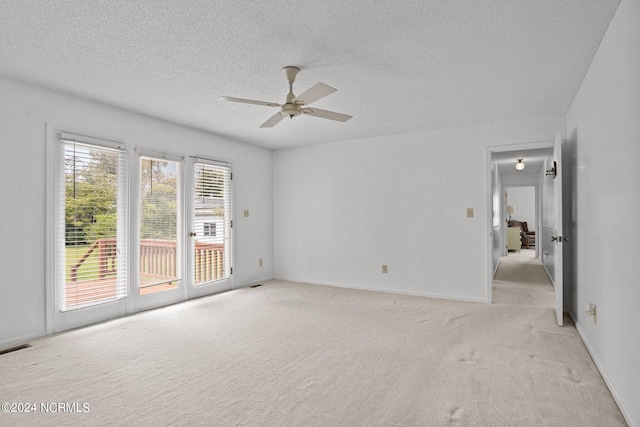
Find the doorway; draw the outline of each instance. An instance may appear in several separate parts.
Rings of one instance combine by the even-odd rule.
[[[538,185],[514,185],[504,184],[503,188],[506,223],[505,241],[506,243],[504,256],[513,255],[516,253],[526,253],[537,258],[536,244],[536,240],[538,225]]]
[[[487,279],[487,294],[489,302],[493,302],[493,278],[502,258],[507,255],[509,210],[508,206],[512,207],[511,220],[527,221],[527,227],[532,229],[535,233],[535,243],[529,242],[529,249],[525,247],[526,253],[534,257],[538,256],[540,220],[543,207],[541,201],[541,185],[543,181],[545,166],[545,161],[553,150],[553,140],[530,143],[488,147],[487,153],[488,171],[487,179],[489,204],[488,223],[488,230],[490,235],[488,253],[489,273]],[[516,167],[519,162],[523,163],[524,167],[520,166]],[[511,202],[509,202],[509,192],[511,192]]]
[[[508,176],[520,173],[519,184],[528,184],[527,179],[539,183],[539,227],[540,235],[536,242],[543,266],[555,289],[555,310],[558,327],[563,325],[563,311],[564,275],[563,266],[565,249],[563,243],[570,241],[563,233],[563,183],[564,167],[562,151],[563,141],[560,133],[556,133],[554,141],[508,146],[487,147],[487,158],[489,166],[487,170],[487,180],[488,186],[487,195],[493,215],[489,214],[488,226],[491,238],[488,244],[488,253],[493,254],[488,261],[490,266],[487,284],[488,302],[493,302],[492,278],[500,262],[499,254],[501,250],[496,250],[496,245],[504,242],[497,236],[506,224],[500,217],[500,213],[504,212],[502,197],[496,195]],[[527,161],[533,166],[533,174],[529,179],[522,173],[526,168]]]

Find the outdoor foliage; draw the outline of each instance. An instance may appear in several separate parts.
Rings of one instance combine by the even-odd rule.
[[[89,244],[102,237],[115,237],[116,224],[117,176],[117,153],[90,150],[84,147],[79,148],[72,145],[65,148],[65,203],[66,245],[80,245]]]
[[[140,214],[141,219],[140,234],[141,239],[156,239],[175,240],[177,223],[177,171],[175,162],[159,161],[154,159],[144,158],[141,161],[141,178],[140,195],[141,199]]]
[[[65,147],[65,213],[66,245],[90,245],[100,238],[116,237],[117,223],[118,177],[118,153],[113,151],[104,151],[70,144]],[[177,211],[177,172],[175,163],[146,158],[142,158],[140,177],[140,238],[145,239],[161,239],[172,240],[176,238]]]

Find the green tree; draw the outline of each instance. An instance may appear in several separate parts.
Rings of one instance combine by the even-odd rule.
[[[117,170],[117,153],[108,151],[92,150],[83,146],[77,146],[70,144],[65,147],[65,189],[66,245],[77,245],[90,244],[98,238],[107,237],[115,237],[118,181]]]
[[[141,199],[140,212],[140,238],[145,239],[156,239],[175,240],[177,225],[177,174],[176,163],[146,158],[142,158],[141,163],[140,195]]]
[[[118,153],[113,151],[91,149],[81,145],[68,144],[65,148],[65,189],[66,245],[84,245],[91,244],[101,238],[116,237],[117,229],[118,177]],[[140,225],[141,239],[163,239],[172,240],[176,238],[177,215],[177,167],[175,162],[161,161],[142,157],[140,165]]]

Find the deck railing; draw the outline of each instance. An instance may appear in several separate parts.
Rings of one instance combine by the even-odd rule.
[[[177,274],[177,249],[175,240],[151,239],[140,239],[140,274],[146,278],[153,279],[176,278]],[[224,244],[196,242],[194,246],[194,266],[193,277],[196,284],[223,278],[225,273],[224,260]],[[101,238],[89,247],[87,251],[70,269],[70,282],[78,282],[78,270],[93,252],[97,252],[97,279],[103,279],[116,272],[116,261],[117,251],[115,238]]]
[[[86,252],[70,269],[70,278],[72,282],[77,282],[78,270],[93,252],[97,250],[98,258],[98,279],[104,279],[109,274],[116,272],[116,238],[102,238],[93,243]]]
[[[146,239],[142,239],[140,242],[140,274],[154,279],[177,278],[176,245],[176,240]]]
[[[194,272],[194,279],[195,283],[201,283],[218,279],[224,277],[224,245],[211,243],[197,242],[195,243]]]

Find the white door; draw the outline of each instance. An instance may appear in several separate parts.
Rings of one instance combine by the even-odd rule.
[[[140,149],[137,158],[138,164],[135,185],[136,200],[133,220],[135,240],[132,247],[136,255],[132,264],[135,269],[131,283],[131,312],[167,305],[186,299],[183,262],[183,181],[181,171],[184,157]]]
[[[231,289],[233,288],[231,234],[232,230],[231,187],[232,177],[230,164],[193,157],[189,159],[188,183],[189,197],[187,204],[187,253],[188,299]]]
[[[562,246],[565,239],[563,232],[562,189],[562,176],[563,172],[562,161],[562,139],[559,133],[555,137],[553,152],[555,175],[553,179],[554,197],[556,221],[556,233],[551,238],[555,250],[553,251],[554,261],[555,308],[558,326],[563,326],[563,250]]]

